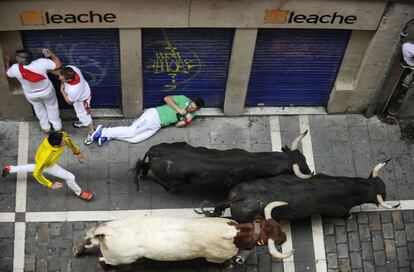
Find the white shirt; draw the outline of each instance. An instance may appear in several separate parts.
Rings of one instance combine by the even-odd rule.
[[[56,68],[56,64],[52,60],[44,58],[40,58],[33,61],[28,65],[23,65],[24,68],[36,73],[43,75],[46,79],[36,82],[31,82],[23,78],[19,69],[19,64],[14,64],[9,68],[7,72],[7,76],[10,77],[17,78],[20,82],[25,93],[30,94],[34,93],[39,91],[48,89],[49,90],[52,84],[48,78],[47,73],[48,70],[53,70]],[[44,92],[39,92],[42,93]]]
[[[64,90],[67,95],[68,95],[68,99],[72,102],[81,102],[89,98],[91,95],[90,87],[88,83],[84,78],[81,72],[77,67],[70,65],[69,65],[65,67],[69,67],[73,69],[78,75],[80,79],[79,83],[75,85],[72,85],[68,83],[64,83]]]
[[[402,52],[404,60],[409,66],[414,66],[414,44],[409,42],[407,42],[403,44],[402,48]]]

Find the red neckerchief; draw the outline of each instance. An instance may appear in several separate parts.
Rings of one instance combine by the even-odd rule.
[[[74,76],[72,80],[68,82],[67,83],[71,85],[75,85],[79,83],[80,83],[80,79],[79,75],[75,72],[74,71]]]
[[[27,80],[34,83],[38,82],[47,78],[42,75],[37,73],[36,73],[28,69],[24,68],[22,64],[19,64],[18,67],[23,79]]]

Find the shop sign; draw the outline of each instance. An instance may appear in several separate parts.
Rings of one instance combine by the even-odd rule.
[[[82,23],[80,24],[97,23],[114,23],[116,20],[116,15],[113,13],[103,13],[95,12],[91,10],[91,11],[83,13],[66,13],[64,14],[47,12],[33,11],[23,12],[20,14],[21,20],[23,25],[40,25],[63,24],[61,23],[71,24]]]
[[[329,24],[350,25],[354,24],[357,20],[357,16],[353,15],[344,15],[337,12],[326,14],[312,14],[296,13],[295,11],[277,10],[266,10],[264,21],[264,23],[271,24],[293,24]]]

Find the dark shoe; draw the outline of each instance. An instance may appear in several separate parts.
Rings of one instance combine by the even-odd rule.
[[[400,62],[401,67],[405,69],[409,69],[414,70],[414,67],[409,65],[404,61],[404,60]]]
[[[74,128],[80,128],[87,127],[87,125],[84,125],[82,122],[78,121],[74,121],[76,122],[72,122],[74,123],[72,124]]]
[[[3,164],[2,176],[5,177],[10,173],[10,168],[11,168],[9,164]]]
[[[82,190],[79,196],[81,198],[88,201],[92,199],[93,198],[93,194]]]

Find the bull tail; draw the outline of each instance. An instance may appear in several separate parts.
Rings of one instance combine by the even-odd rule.
[[[147,160],[148,154],[146,153],[143,159],[138,159],[138,161],[137,161],[134,169],[135,175],[135,179],[137,187],[137,191],[141,190],[140,189],[139,183],[141,179],[141,178],[146,177],[150,168],[150,163],[145,161]]]
[[[201,206],[199,210],[194,209],[194,211],[198,214],[203,214],[207,217],[221,217],[223,214],[226,208],[228,208],[236,201],[226,201],[219,204],[215,206],[213,211],[204,210],[208,202],[204,201]]]

